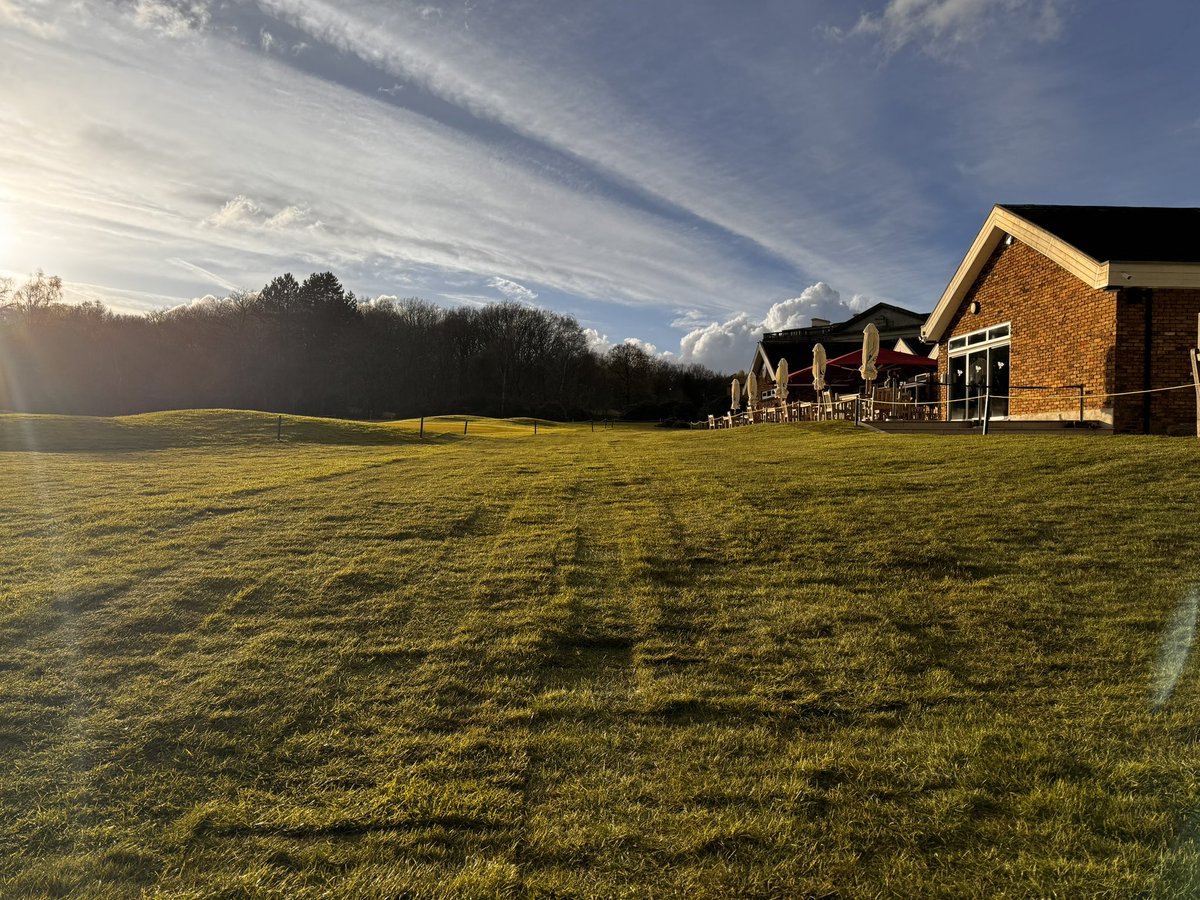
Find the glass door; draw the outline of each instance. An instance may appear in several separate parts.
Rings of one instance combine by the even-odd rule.
[[[1007,417],[1009,409],[1009,366],[1010,346],[1006,344],[988,349],[988,378],[992,397],[990,405],[990,416],[995,417]]]
[[[952,420],[963,420],[967,418],[966,411],[966,396],[967,384],[966,375],[967,369],[965,356],[951,357],[949,361],[948,408],[948,417]]]
[[[1010,325],[995,326],[952,339],[949,344],[947,397],[949,420],[980,420],[986,411],[991,418],[1007,417],[1009,412],[1010,368]]]
[[[984,397],[987,385],[987,350],[977,350],[967,354],[966,359],[967,384],[966,411],[966,418],[973,420],[982,418],[984,411]]]

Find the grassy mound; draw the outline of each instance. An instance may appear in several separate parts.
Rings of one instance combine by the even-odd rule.
[[[284,415],[280,429],[280,416],[252,411],[218,410],[186,410],[152,413],[112,418],[9,414],[0,416],[0,451],[83,452],[99,453],[227,445],[270,445],[278,442],[361,445],[382,445],[412,443],[417,437],[413,430],[390,423],[365,422]]]
[[[418,440],[420,420],[390,421],[357,421],[231,410],[182,410],[110,418],[7,414],[0,416],[0,451],[85,452],[116,452],[225,445],[265,446],[281,442],[289,444],[383,445],[408,444]],[[512,436],[532,433],[534,419],[497,420],[479,417],[428,417],[425,422],[425,438],[433,440],[462,435],[464,418],[472,436]],[[539,430],[551,430],[559,424],[538,420]]]
[[[414,440],[412,425],[284,421],[314,439],[275,448],[272,416],[222,413],[39,422],[61,452],[6,454],[0,476],[0,895],[359,896],[1176,896],[1196,890],[1200,696],[1189,651],[1200,599],[1200,551],[1192,538],[1200,449],[1195,441],[1146,438],[890,437],[838,425],[771,426],[715,432],[603,429],[492,424],[529,440]],[[107,429],[213,435],[187,444],[175,435],[122,445]],[[94,439],[124,451],[95,456]]]

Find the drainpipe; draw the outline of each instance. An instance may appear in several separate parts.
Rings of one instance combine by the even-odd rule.
[[[1153,289],[1145,289],[1142,293],[1144,317],[1143,329],[1144,333],[1143,364],[1143,390],[1148,391],[1152,389],[1152,340],[1153,314]],[[1143,434],[1151,434],[1151,394],[1145,392],[1142,396],[1142,418]]]

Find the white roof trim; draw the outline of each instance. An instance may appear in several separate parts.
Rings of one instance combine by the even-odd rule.
[[[1103,264],[1106,287],[1165,287],[1188,288],[1200,287],[1200,265],[1183,263],[1128,263],[1114,261]]]
[[[1046,230],[999,206],[995,205],[949,284],[921,330],[922,340],[933,342],[940,341],[966,296],[994,251],[1004,237],[1010,235],[1037,251],[1094,289],[1129,287],[1200,287],[1200,265],[1183,263],[1126,263],[1095,260]]]
[[[756,347],[755,358],[750,371],[755,372],[757,378],[764,370],[772,373],[771,377],[774,381],[774,371],[760,341]]]

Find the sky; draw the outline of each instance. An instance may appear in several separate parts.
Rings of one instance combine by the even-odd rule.
[[[277,274],[331,270],[362,299],[418,296],[445,306],[515,300],[575,316],[599,350],[624,340],[727,372],[747,367],[760,332],[807,325],[813,315],[838,320],[879,301],[930,311],[995,202],[1200,206],[1200,15],[1189,0],[650,0],[606,3],[578,0],[0,0],[0,273],[21,279],[37,269],[63,277],[70,300],[100,299],[119,312],[142,312],[260,287]]]

